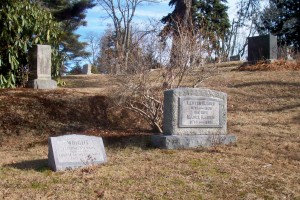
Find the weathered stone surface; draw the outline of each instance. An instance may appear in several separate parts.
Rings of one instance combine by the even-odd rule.
[[[226,122],[227,118],[227,97],[226,93],[221,92],[207,89],[195,88],[178,88],[180,89],[168,90],[164,92],[164,99],[163,130],[165,135],[192,135],[215,134],[223,134],[223,135],[227,133],[227,126]],[[213,119],[204,119],[207,118],[211,118],[214,117]],[[193,105],[187,105],[189,104],[195,104]]]
[[[34,45],[30,52],[30,65],[28,79],[28,87],[31,87],[35,89],[54,89],[57,87],[57,83],[53,80],[51,80],[51,46],[47,45]]]
[[[92,74],[91,71],[91,65],[90,64],[86,64],[83,66],[82,73],[88,75]]]
[[[224,145],[232,144],[236,142],[236,136],[232,135],[155,135],[151,137],[151,141],[154,147],[156,147],[166,149],[180,149],[189,148],[202,147],[206,147],[223,144]]]
[[[201,88],[180,88],[172,90],[168,90],[164,92],[163,135],[152,135],[151,140],[153,146],[168,149],[177,149],[197,147],[202,146],[204,147],[222,144],[236,143],[236,136],[227,134],[227,94],[222,92]]]
[[[30,87],[36,89],[56,89],[57,87],[57,82],[53,80],[48,80],[38,79],[34,79],[34,80],[29,82],[28,85]]]
[[[277,58],[277,37],[270,34],[268,35],[264,35],[252,37],[248,37],[248,61],[251,63],[256,63],[257,61],[264,60],[276,60]]]
[[[73,169],[79,167],[83,167],[95,164],[99,164],[103,163],[107,161],[104,145],[101,137],[81,135],[72,134],[74,135],[67,135],[55,137],[50,137],[48,140],[49,149],[48,150],[48,163],[49,167],[55,171],[63,170],[68,169]]]

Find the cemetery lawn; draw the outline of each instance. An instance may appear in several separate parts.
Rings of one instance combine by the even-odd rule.
[[[68,86],[56,90],[40,91],[29,89],[20,89],[0,90],[0,199],[188,199],[300,199],[300,71],[285,70],[281,71],[234,71],[224,66],[219,73],[208,79],[202,85],[228,94],[228,132],[238,137],[238,144],[229,146],[218,146],[206,149],[200,148],[185,150],[165,150],[152,148],[149,141],[150,133],[142,120],[123,112],[117,112],[108,106],[107,95],[119,85],[116,77],[107,75],[75,76],[68,76],[64,78]],[[80,133],[103,136],[108,160],[107,164],[70,171],[53,172],[47,167],[48,137],[68,133]]]

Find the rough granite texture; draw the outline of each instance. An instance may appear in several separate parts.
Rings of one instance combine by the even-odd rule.
[[[223,135],[227,134],[227,94],[222,92],[212,90],[203,88],[180,88],[172,90],[168,90],[164,92],[164,102],[163,125],[163,135],[196,135],[217,134]],[[186,97],[191,96],[205,97],[210,98],[214,98],[218,99],[223,103],[220,103],[220,122],[222,127],[212,127],[205,128],[201,127],[201,128],[197,127],[183,128],[179,127],[178,122],[179,124],[179,97],[184,96]]]
[[[67,135],[55,137],[48,137],[48,164],[51,169],[55,171],[78,168],[79,167],[85,167],[90,165],[106,163],[107,159],[104,146],[103,141],[101,137],[83,135],[73,134],[71,135]]]
[[[199,147],[205,147],[217,145],[223,145],[235,143],[237,139],[236,136],[227,134],[227,94],[222,92],[212,90],[204,88],[179,88],[172,90],[168,90],[164,92],[164,102],[163,135],[155,135],[151,136],[152,145],[155,147],[167,149],[179,149]],[[210,123],[203,123],[207,118]],[[193,120],[199,121],[195,124],[192,124]]]
[[[30,65],[29,70],[28,81],[27,86],[36,89],[54,89],[58,86],[57,85],[56,81],[52,80],[51,79],[51,46],[49,45],[34,45],[32,49],[30,51]]]
[[[53,80],[49,80],[37,79],[32,80],[34,81],[29,81],[28,84],[29,87],[36,89],[56,89],[57,87],[57,82]]]
[[[223,144],[221,145],[226,145],[235,143],[237,139],[234,135],[153,135],[151,138],[152,145],[155,147],[166,149],[180,149],[189,148],[202,147],[206,147]]]

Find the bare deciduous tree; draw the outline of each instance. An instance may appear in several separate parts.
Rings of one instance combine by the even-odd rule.
[[[97,67],[99,65],[98,62],[98,57],[100,56],[101,42],[101,37],[94,32],[90,32],[89,34],[88,32],[86,39],[88,44],[87,47],[88,52],[92,53],[90,54],[92,55],[87,57],[87,58],[90,64]]]
[[[238,10],[236,16],[236,18],[232,20],[231,26],[230,30],[228,34],[226,46],[226,53],[229,57],[235,54],[242,56],[244,55],[246,47],[247,47],[248,43],[246,39],[245,38],[253,36],[256,32],[255,25],[255,21],[258,16],[260,8],[260,4],[259,0],[240,0],[237,4]],[[240,38],[241,34],[244,39]]]
[[[204,61],[203,56],[205,52],[203,41],[190,31],[179,24],[177,25],[178,37],[174,46],[172,42],[168,42],[164,45],[162,45],[158,37],[151,37],[151,33],[142,40],[144,45],[140,53],[136,56],[137,65],[141,66],[140,73],[134,76],[130,76],[122,77],[123,84],[118,92],[115,92],[113,98],[118,106],[131,110],[137,113],[145,119],[149,123],[152,128],[153,132],[162,132],[163,90],[185,86],[186,87],[196,87],[216,69],[211,67],[208,71],[204,65]],[[154,56],[153,60],[164,60],[166,55],[170,57],[171,52],[176,54],[176,60],[170,61],[166,63],[165,67],[157,70],[151,70],[153,62],[148,60],[148,55]],[[151,43],[146,41],[151,38]]]
[[[117,0],[97,0],[99,5],[104,9],[109,17],[113,21],[114,35],[113,39],[115,51],[115,58],[117,59],[115,63],[115,73],[117,74],[126,72],[128,68],[128,61],[130,53],[132,48],[130,47],[131,43],[132,25],[132,21],[135,14],[136,8],[143,2],[157,2],[154,0],[123,0],[125,1]]]

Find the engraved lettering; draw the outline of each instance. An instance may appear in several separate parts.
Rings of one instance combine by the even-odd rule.
[[[181,103],[180,104],[180,122],[179,124],[183,127],[203,127],[201,126],[210,127],[217,127],[221,125],[220,122],[220,105],[221,99],[204,97],[197,97],[192,96],[194,97],[181,97],[180,99]]]

